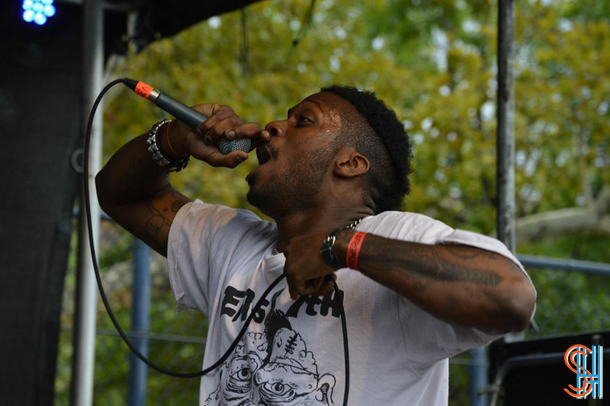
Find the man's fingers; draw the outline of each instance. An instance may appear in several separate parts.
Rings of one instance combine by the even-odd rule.
[[[198,126],[195,132],[197,138],[201,140],[208,145],[215,145],[218,140],[224,136],[229,140],[233,140],[243,138],[248,138],[252,139],[252,145],[251,150],[255,148],[257,140],[269,141],[270,137],[269,133],[265,131],[261,131],[260,126],[256,123],[250,123],[242,124],[241,120],[235,113],[231,107],[214,104],[206,104],[202,105],[193,106],[194,109],[210,117]],[[217,157],[214,160],[216,166],[226,166],[224,161]]]
[[[257,132],[252,139],[252,141],[251,150],[255,149],[260,143],[265,143],[270,141],[271,137],[270,133],[266,130],[262,130],[258,132]]]
[[[288,284],[289,293],[292,300],[294,300],[298,299],[299,295],[296,290],[289,286]]]
[[[307,286],[315,292],[319,292],[323,285],[325,281],[325,278],[321,277],[313,280],[307,281]]]
[[[301,296],[307,296],[312,295],[314,291],[315,292],[313,288],[306,283],[308,282],[302,281],[294,281],[291,286],[292,290],[296,293],[296,297]]]
[[[336,280],[336,275],[335,277],[330,279],[326,278],[324,281],[322,286],[320,290],[320,296],[324,296],[330,292],[334,289],[334,280]]]
[[[333,290],[334,286],[334,282],[336,281],[337,277],[335,273],[331,273],[333,274],[329,274],[325,275],[321,288],[318,291],[318,296],[324,296]]]
[[[290,295],[293,300],[295,300],[300,296],[323,296],[332,290],[334,286],[333,282],[335,278],[328,275],[325,277],[321,277],[306,281],[299,281],[292,278],[288,279],[288,286]]]
[[[229,140],[244,138],[252,138],[256,136],[260,131],[260,126],[256,123],[247,123],[245,124],[241,124],[234,127],[228,129],[224,131],[224,136]]]
[[[305,295],[316,296],[322,296],[329,291],[327,287],[329,283],[332,290],[333,283],[332,280],[328,280],[324,277],[320,277],[312,280],[306,281],[304,290],[301,294]]]
[[[226,110],[228,109],[232,111],[234,113],[231,107],[215,104],[202,104],[198,105],[195,105],[191,107],[195,110],[200,112],[210,118],[215,114],[222,110]]]
[[[196,133],[198,137],[203,139],[212,128],[222,121],[228,117],[234,116],[238,118],[232,108],[228,106],[225,106],[214,104],[210,105],[201,105],[193,106],[192,108],[203,113],[204,115],[209,116],[207,120],[200,124],[196,130]],[[233,125],[241,124],[237,123]]]
[[[217,167],[221,166],[226,167],[233,168],[248,159],[248,154],[243,151],[233,151],[225,156],[222,152],[218,151],[211,152],[204,160],[212,166]]]
[[[204,123],[203,122],[204,128],[209,127],[207,132],[201,134],[205,143],[209,144],[213,144],[217,142],[225,133],[225,131],[238,126],[241,125],[241,119],[237,115],[233,114],[225,116],[218,120],[214,123],[208,123],[212,118]]]
[[[293,276],[285,266],[284,273],[286,276],[287,283],[290,295],[293,300],[296,300],[299,296],[303,294],[302,291],[305,287],[305,282],[297,280]]]
[[[294,280],[290,280],[288,283],[289,292],[292,299],[294,300],[298,299],[298,297],[304,294],[303,291],[305,287],[305,282],[302,282]]]

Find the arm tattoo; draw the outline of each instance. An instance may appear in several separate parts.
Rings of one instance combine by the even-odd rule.
[[[384,268],[398,270],[408,275],[414,279],[412,287],[416,293],[423,293],[438,281],[445,282],[455,282],[479,285],[491,287],[497,287],[503,281],[503,277],[495,271],[484,268],[498,261],[496,255],[487,251],[464,246],[430,245],[411,244],[406,250],[402,247],[395,246],[404,242],[389,243],[385,240],[371,238],[368,242],[371,246],[371,252],[377,252],[373,261]]]
[[[448,254],[446,259],[433,250],[428,250],[427,255],[423,255],[415,262],[414,267],[419,278],[414,284],[413,288],[416,292],[421,293],[425,291],[437,281],[456,282],[461,282],[486,286],[495,287],[499,285],[503,279],[499,274],[492,270],[478,269],[474,268],[476,262],[482,256],[486,256],[487,252],[479,253],[473,250],[473,253],[466,254],[461,250],[452,247],[446,250]],[[423,270],[430,267],[431,264],[435,270],[435,273],[427,278],[422,278]],[[462,265],[463,259],[472,263],[467,267]]]
[[[161,243],[158,238],[162,231],[164,227],[169,227],[171,224],[169,220],[158,210],[149,202],[147,202],[146,206],[151,215],[150,216],[145,223],[143,227],[143,230],[146,236],[157,243]]]
[[[175,213],[177,213],[182,206],[188,202],[188,200],[183,198],[179,193],[174,192],[172,197],[174,197],[174,199],[171,206],[171,210]]]
[[[148,210],[149,214],[148,218],[144,224],[142,230],[145,236],[157,244],[161,244],[164,242],[162,236],[164,236],[163,232],[166,227],[168,230],[171,225],[171,220],[164,214],[169,210],[175,213],[185,204],[189,201],[189,200],[179,193],[171,189],[162,192],[151,201],[146,203],[146,209]],[[165,206],[169,204],[169,208]]]

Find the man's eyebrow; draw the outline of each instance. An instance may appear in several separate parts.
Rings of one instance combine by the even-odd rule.
[[[315,100],[311,99],[305,99],[300,103],[307,102],[313,103],[315,104],[324,112],[323,108],[321,103]],[[297,106],[295,106],[293,107],[288,109],[288,111],[287,113],[289,118],[291,116],[292,112]]]
[[[315,100],[311,99],[304,99],[303,102],[310,102],[315,104],[322,110],[323,110],[322,105],[321,103]]]

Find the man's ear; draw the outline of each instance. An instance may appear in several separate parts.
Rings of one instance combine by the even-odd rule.
[[[334,162],[333,173],[338,176],[348,178],[362,175],[367,173],[370,167],[370,162],[365,156],[359,153],[353,148],[342,148],[337,154]]]

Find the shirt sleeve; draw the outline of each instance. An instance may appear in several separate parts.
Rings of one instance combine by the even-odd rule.
[[[264,221],[251,211],[231,208],[224,206],[205,203],[197,200],[182,207],[177,214],[170,229],[168,244],[168,269],[170,283],[180,311],[187,308],[200,311],[207,315],[211,304],[214,302],[225,281],[238,269],[240,262],[247,260],[248,255],[255,254],[250,250],[249,242],[269,231],[269,222]]]
[[[455,355],[471,348],[483,346],[505,335],[503,332],[458,326],[450,324],[440,320],[421,309],[403,296],[399,296],[398,311],[408,358],[413,368],[417,371],[422,371],[432,364]],[[405,213],[405,217],[392,214],[392,221],[400,231],[398,235],[388,237],[413,242],[417,242],[425,244],[455,244],[472,246],[500,254],[515,262],[521,271],[530,279],[522,265],[503,243],[496,239],[472,232],[452,228],[439,221],[424,216]],[[400,223],[409,224],[409,227],[400,227]]]

